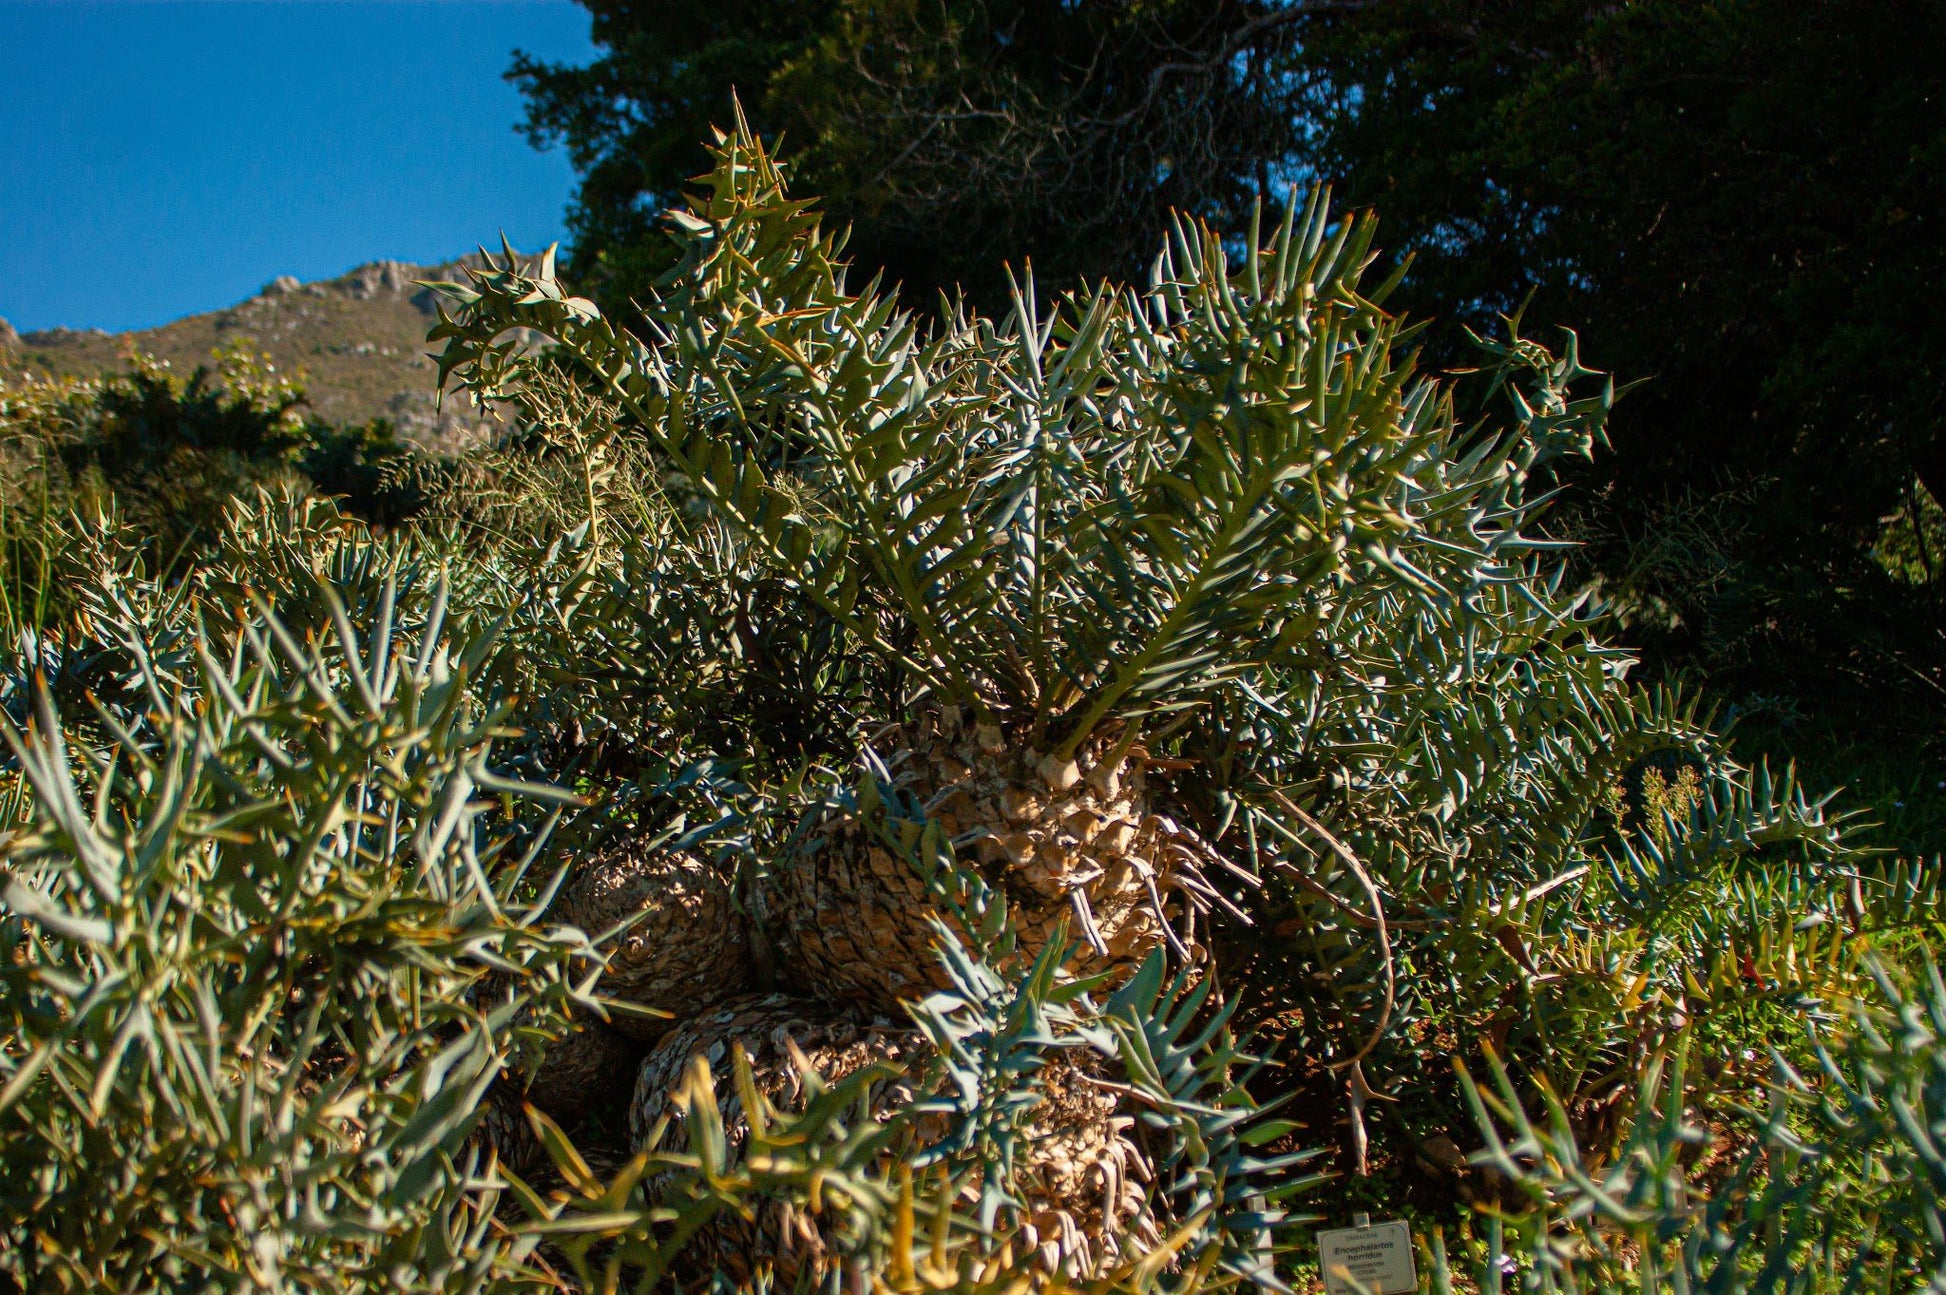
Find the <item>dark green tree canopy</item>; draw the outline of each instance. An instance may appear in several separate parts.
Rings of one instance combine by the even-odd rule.
[[[1931,297],[1946,271],[1946,5],[1755,0],[1489,3],[1484,0],[1405,0],[1350,17],[1322,18],[1307,27],[1299,64],[1308,162],[1354,204],[1378,207],[1390,242],[1415,256],[1406,304],[1478,327],[1532,295],[1527,324],[1572,323],[1600,364],[1644,382],[1615,424],[1615,454],[1595,465],[1593,483],[1606,489],[1582,518],[1593,564],[1663,641],[1656,656],[1697,663],[1734,691],[1847,692],[1865,710],[1904,694],[1929,714],[1941,663],[1936,597],[1896,586],[1870,557],[1889,515],[1917,506],[1914,479],[1946,498],[1946,326]],[[1460,352],[1451,326],[1432,343],[1446,357]]]
[[[1779,0],[1497,3],[1409,0],[1309,29],[1302,64],[1312,163],[1356,203],[1379,207],[1391,241],[1416,256],[1408,291],[1427,307],[1487,319],[1535,293],[1535,311],[1581,328],[1590,351],[1629,375],[1653,378],[1630,419],[1624,469],[1677,482],[1703,481],[1725,469],[1780,475],[1818,500],[1830,526],[1864,537],[1910,470],[1946,496],[1946,444],[1940,440],[1941,320],[1929,297],[1945,266],[1939,221],[1946,204],[1946,7],[1930,3],[1784,3]]]
[[[919,302],[958,284],[984,299],[1005,299],[1004,260],[1032,259],[1043,282],[1106,273],[1139,278],[1147,269],[1132,249],[1155,246],[1174,207],[1240,225],[1244,208],[1292,156],[1300,140],[1284,64],[1302,16],[1365,6],[1333,0],[839,0],[703,3],[587,0],[604,56],[586,68],[543,64],[522,55],[511,74],[529,96],[529,129],[537,141],[563,140],[585,179],[572,219],[575,275],[614,306],[664,262],[653,219],[707,163],[700,145],[711,123],[726,123],[733,89],[760,130],[785,137],[799,187],[824,194],[832,215],[854,228],[850,252],[864,264],[882,266]]]

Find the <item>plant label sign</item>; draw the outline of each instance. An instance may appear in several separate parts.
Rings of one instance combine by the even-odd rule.
[[[1403,1220],[1319,1232],[1320,1264],[1326,1295],[1404,1295],[1417,1289],[1411,1229]]]

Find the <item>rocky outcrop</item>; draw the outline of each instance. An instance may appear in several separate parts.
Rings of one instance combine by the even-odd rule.
[[[423,276],[422,267],[391,260],[382,260],[363,265],[329,283],[328,287],[358,300],[370,300],[381,295],[404,296],[416,289],[414,280]]]
[[[269,355],[279,371],[301,373],[311,411],[340,425],[387,418],[406,436],[430,447],[453,450],[476,440],[494,426],[493,419],[454,392],[441,401],[425,335],[435,319],[440,298],[425,282],[463,281],[469,258],[428,265],[392,260],[375,260],[332,278],[306,283],[287,273],[268,281],[257,293],[233,306],[127,334],[58,328],[20,335],[0,322],[0,345],[21,347],[20,360],[52,373],[88,376],[121,369],[123,352],[131,345],[186,373],[210,362],[212,350],[242,342]]]

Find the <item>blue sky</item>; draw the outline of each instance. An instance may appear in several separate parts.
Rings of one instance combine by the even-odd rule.
[[[505,234],[527,251],[560,238],[574,177],[562,151],[536,152],[520,134],[521,96],[501,78],[516,47],[552,60],[592,58],[587,11],[560,0],[0,0],[0,315],[24,331],[55,326],[133,329],[232,304],[280,274],[321,279],[374,259],[438,261]]]

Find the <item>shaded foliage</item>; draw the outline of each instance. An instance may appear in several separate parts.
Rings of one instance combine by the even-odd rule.
[[[1674,3],[1505,5],[1411,0],[1312,24],[1293,72],[1305,81],[1306,161],[1355,203],[1381,206],[1393,244],[1416,259],[1403,302],[1477,327],[1532,296],[1530,323],[1572,322],[1603,362],[1645,382],[1614,427],[1615,454],[1573,474],[1589,490],[1570,530],[1593,545],[1585,558],[1659,666],[1697,666],[1731,696],[1787,693],[1856,731],[1936,728],[1945,652],[1937,584],[1901,584],[1871,558],[1888,518],[1925,510],[1915,492],[1946,490],[1939,361],[1946,348],[1928,290],[1946,268],[1942,251],[1946,14],[1935,4]],[[1434,334],[1437,353],[1457,358],[1464,348],[1451,328]]]
[[[529,96],[529,130],[537,142],[563,141],[584,179],[570,218],[576,279],[623,319],[628,297],[668,264],[654,223],[708,161],[698,143],[726,114],[733,89],[764,133],[789,138],[796,178],[853,229],[851,251],[928,305],[935,290],[963,287],[989,306],[1005,302],[1002,261],[1031,259],[1044,282],[1065,284],[1084,274],[1137,278],[1173,207],[1236,225],[1298,137],[1280,64],[1301,12],[1357,6],[1311,0],[1072,4],[1053,0],[816,0],[812,3],[664,4],[603,0],[589,4],[602,57],[585,69],[518,58],[511,75]]]

